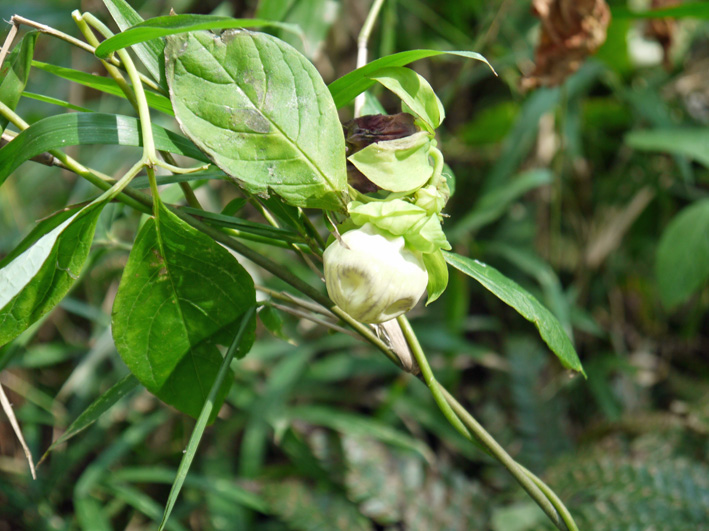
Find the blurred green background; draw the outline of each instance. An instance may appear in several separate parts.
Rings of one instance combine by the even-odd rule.
[[[538,297],[559,319],[573,339],[589,378],[570,377],[541,342],[533,326],[470,280],[452,270],[448,292],[430,307],[420,306],[409,315],[440,381],[458,397],[517,460],[546,480],[570,508],[582,530],[709,529],[709,369],[709,156],[709,25],[704,3],[687,3],[689,16],[677,19],[667,60],[644,20],[627,16],[626,2],[609,2],[614,12],[605,46],[561,86],[521,93],[520,77],[532,70],[539,25],[527,2],[504,0],[387,0],[371,39],[370,58],[415,48],[474,50],[488,57],[499,77],[479,62],[442,58],[417,62],[412,66],[433,85],[448,112],[438,142],[457,179],[444,227],[456,251],[492,264]],[[207,430],[168,529],[486,529],[516,531],[549,528],[545,516],[503,469],[459,436],[440,414],[425,387],[356,340],[272,309],[262,312],[259,337],[250,355],[235,365],[237,378],[218,420]],[[155,529],[194,422],[160,403],[143,389],[130,393],[88,429],[51,453],[34,482],[6,416],[0,416],[0,529]],[[102,214],[88,271],[60,306],[12,343],[0,349],[0,377],[36,459],[90,403],[127,374],[110,337],[110,309],[140,216],[114,205]],[[176,12],[271,18],[301,25],[307,40],[279,34],[310,57],[328,83],[355,67],[357,37],[370,2],[326,0],[130,2],[144,18]],[[96,190],[72,173],[27,162],[0,188],[0,258],[5,257],[41,217],[92,196]],[[116,29],[101,1],[46,1],[0,2],[0,19],[17,14],[78,36],[70,11],[90,11]],[[26,91],[51,96],[91,110],[133,115],[127,102],[69,82],[34,65]],[[112,146],[78,146],[66,150],[79,161],[111,175],[120,175],[138,158],[137,150]],[[104,75],[101,64],[89,54],[41,34],[34,60]],[[209,181],[197,191],[204,204],[217,212],[238,194],[230,184]],[[27,96],[16,110],[28,123],[66,110]],[[283,252],[263,249],[315,284],[319,279]],[[393,95],[374,90],[387,112],[398,112]],[[255,281],[278,290],[284,286],[255,269]],[[162,115],[157,123],[177,131],[177,125]],[[170,201],[180,198],[178,188],[164,192]]]

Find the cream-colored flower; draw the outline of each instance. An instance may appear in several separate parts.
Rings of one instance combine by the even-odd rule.
[[[392,237],[383,235],[372,225],[368,223],[362,227],[347,232],[329,246],[324,253],[324,268],[327,290],[331,299],[354,318],[365,323],[380,323],[393,319],[414,307],[426,289],[428,278],[420,253],[407,250],[403,237]]]

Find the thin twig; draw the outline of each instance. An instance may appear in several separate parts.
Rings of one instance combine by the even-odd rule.
[[[366,18],[357,40],[357,69],[367,64],[368,46],[368,42],[378,15],[385,0],[374,0],[374,1]],[[354,108],[354,117],[360,117],[365,100],[365,94],[364,92],[355,97]]]
[[[298,309],[279,304],[274,302],[269,303],[272,307],[300,318],[305,319],[325,327],[351,336],[361,341],[365,341],[362,337],[351,330],[346,329],[337,325],[334,323],[318,318],[311,314]]]
[[[263,292],[274,298],[297,305],[312,312],[320,314],[328,317],[335,318],[334,314],[325,307],[315,303],[301,299],[289,293],[277,291],[260,285],[255,285],[256,290]]]
[[[95,48],[87,43],[49,26],[25,18],[19,15],[14,15],[11,19],[10,23],[16,26],[20,24],[34,28],[41,32],[55,37],[65,41],[95,56]],[[139,74],[142,83],[165,96],[165,90],[152,80],[142,74]],[[113,55],[106,60],[112,64],[120,68],[124,68],[123,63]]]
[[[0,49],[0,69],[1,69],[5,59],[11,47],[15,37],[18,31],[18,26],[13,24],[7,36],[3,45],[2,49]]]
[[[31,452],[26,443],[23,436],[19,425],[13,411],[12,406],[3,389],[2,384],[0,384],[0,402],[4,411],[8,417],[11,425],[22,447],[30,467],[31,475],[35,481],[37,478],[33,458]]]

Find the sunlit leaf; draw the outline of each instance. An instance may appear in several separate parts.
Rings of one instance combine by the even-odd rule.
[[[344,135],[332,100],[314,66],[292,47],[269,35],[242,31],[229,31],[218,37],[204,31],[169,37],[167,49],[167,77],[175,110],[183,131],[221,168],[249,192],[265,196],[272,190],[291,205],[336,210],[344,210],[346,182]]]
[[[34,241],[29,247],[11,261],[5,262],[0,272],[0,346],[9,342],[49,311],[63,298],[80,275],[89,252],[98,218],[105,203],[96,203],[88,206],[72,215]]]
[[[198,416],[223,359],[217,347],[233,338],[242,316],[255,302],[255,290],[250,276],[228,251],[200,232],[191,227],[160,205],[156,217],[148,219],[138,234],[125,269],[113,307],[112,331],[118,352],[131,371],[146,388],[165,402],[194,417]],[[213,419],[225,397],[232,380],[228,377],[217,396]],[[253,328],[248,331],[249,340],[243,344],[242,356],[253,341]]]
[[[40,120],[21,132],[10,142],[0,149],[0,184],[25,161],[49,150],[76,145],[109,144],[135,146],[142,146],[142,141],[139,122],[136,118],[118,115],[98,113],[68,113],[48,117]],[[206,157],[190,141],[179,135],[156,125],[152,125],[155,144],[158,149],[191,157],[203,161],[207,161]]]
[[[445,260],[454,267],[479,282],[492,293],[513,308],[525,318],[536,326],[542,338],[559,359],[564,367],[578,371],[585,375],[581,363],[570,339],[559,322],[548,309],[541,304],[538,300],[516,283],[490,266],[455,253],[443,252]]]

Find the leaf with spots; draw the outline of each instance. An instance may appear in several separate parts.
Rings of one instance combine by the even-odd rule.
[[[160,204],[156,216],[147,221],[138,234],[125,269],[113,307],[112,330],[118,352],[131,371],[145,387],[163,401],[194,417],[198,416],[223,359],[217,346],[233,337],[246,310],[255,304],[255,289],[251,277],[230,253],[211,239],[185,223]],[[227,378],[218,395],[214,410],[216,415],[233,379]],[[255,320],[250,327],[239,354],[243,356],[253,342]]]
[[[266,197],[273,192],[283,198],[289,205],[345,211],[347,186],[344,136],[333,99],[315,67],[295,49],[273,36],[241,30],[229,30],[219,36],[206,32],[191,32],[168,37],[166,51],[166,75],[176,116],[185,134],[223,170],[249,192]]]

